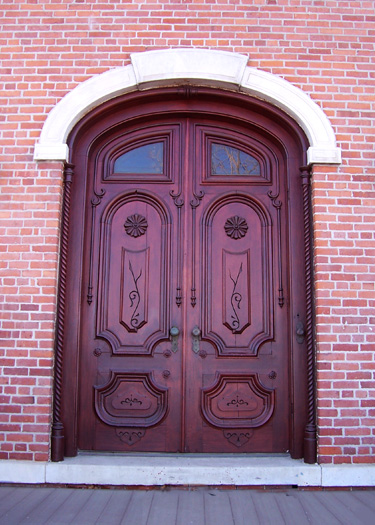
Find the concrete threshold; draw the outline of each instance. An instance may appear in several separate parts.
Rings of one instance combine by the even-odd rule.
[[[295,460],[283,455],[268,456],[228,455],[153,455],[81,454],[73,458],[67,458],[60,463],[4,460],[0,461],[0,482],[7,483],[87,485],[110,486],[192,486],[196,485],[221,486],[285,486],[308,487],[334,487],[375,486],[375,465],[309,465],[300,460]]]

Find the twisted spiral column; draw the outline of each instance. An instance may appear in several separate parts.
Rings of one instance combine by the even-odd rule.
[[[313,281],[311,229],[310,210],[310,189],[311,171],[309,167],[301,167],[301,171],[303,198],[304,243],[305,274],[306,304],[306,337],[307,359],[307,423],[305,428],[304,443],[304,458],[306,463],[316,463],[316,458],[317,441],[316,434],[316,414],[315,391],[315,360],[314,343],[313,320]]]
[[[64,427],[61,418],[62,388],[63,362],[64,329],[65,313],[68,249],[69,220],[71,197],[71,187],[73,176],[73,170],[74,166],[66,163],[64,171],[64,183],[62,212],[61,231],[60,259],[59,282],[57,308],[55,350],[54,379],[54,395],[53,418],[51,441],[51,460],[55,462],[64,460]]]

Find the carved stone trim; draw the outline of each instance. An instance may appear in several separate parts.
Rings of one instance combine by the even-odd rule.
[[[61,420],[62,387],[63,373],[63,359],[64,329],[66,298],[67,264],[70,207],[71,201],[71,185],[73,180],[74,168],[73,164],[66,164],[64,172],[64,187],[62,211],[61,234],[59,284],[57,309],[55,351],[54,386],[54,395],[53,418],[51,441],[51,460],[55,462],[63,460],[64,454],[64,427]]]
[[[202,79],[211,85],[229,87],[235,85],[237,89],[252,96],[265,100],[278,107],[286,108],[286,112],[303,128],[309,140],[308,163],[333,164],[341,164],[341,149],[336,146],[335,135],[331,124],[324,112],[305,92],[278,76],[246,65],[248,57],[234,53],[203,49],[168,49],[131,54],[132,65],[108,70],[81,83],[61,100],[49,114],[44,124],[39,141],[35,148],[34,157],[35,161],[48,160],[68,160],[69,151],[66,141],[75,124],[93,108],[121,94],[148,86],[182,83],[192,86],[202,84]]]

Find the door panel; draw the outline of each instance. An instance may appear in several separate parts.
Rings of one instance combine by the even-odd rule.
[[[282,155],[271,151],[267,141],[247,140],[244,127],[233,123],[227,133],[224,126],[208,119],[184,117],[169,123],[167,117],[160,128],[151,120],[148,127],[134,130],[134,148],[130,131],[121,146],[121,135],[116,139],[112,154],[109,145],[89,161],[84,268],[84,293],[80,339],[79,449],[87,450],[182,452],[284,452],[288,450],[290,429],[289,306],[284,297],[288,273],[286,168]]]
[[[169,267],[170,241],[170,218],[161,207],[156,208],[151,196],[133,193],[114,203],[103,217],[101,223],[101,233],[99,250],[101,255],[98,295],[99,301],[97,337],[109,340],[114,354],[151,354],[157,340],[168,338],[169,316],[169,297],[171,288]]]
[[[274,298],[273,294],[271,221],[267,212],[249,196],[234,194],[229,191],[226,195],[213,205],[204,218],[202,223],[203,251],[201,260],[204,261],[203,274],[204,296],[205,300],[202,324],[204,331],[203,335],[215,343],[219,355],[228,356],[235,354],[248,355],[256,355],[260,344],[272,338],[273,326],[273,310]]]

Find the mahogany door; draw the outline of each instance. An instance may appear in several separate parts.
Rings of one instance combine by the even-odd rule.
[[[269,139],[238,122],[194,114],[190,116],[154,118],[128,125],[115,133],[88,159],[80,341],[80,384],[79,391],[78,448],[85,450],[187,452],[285,452],[289,449],[290,427],[290,313],[287,295],[289,274],[288,247],[289,224],[285,158]]]

